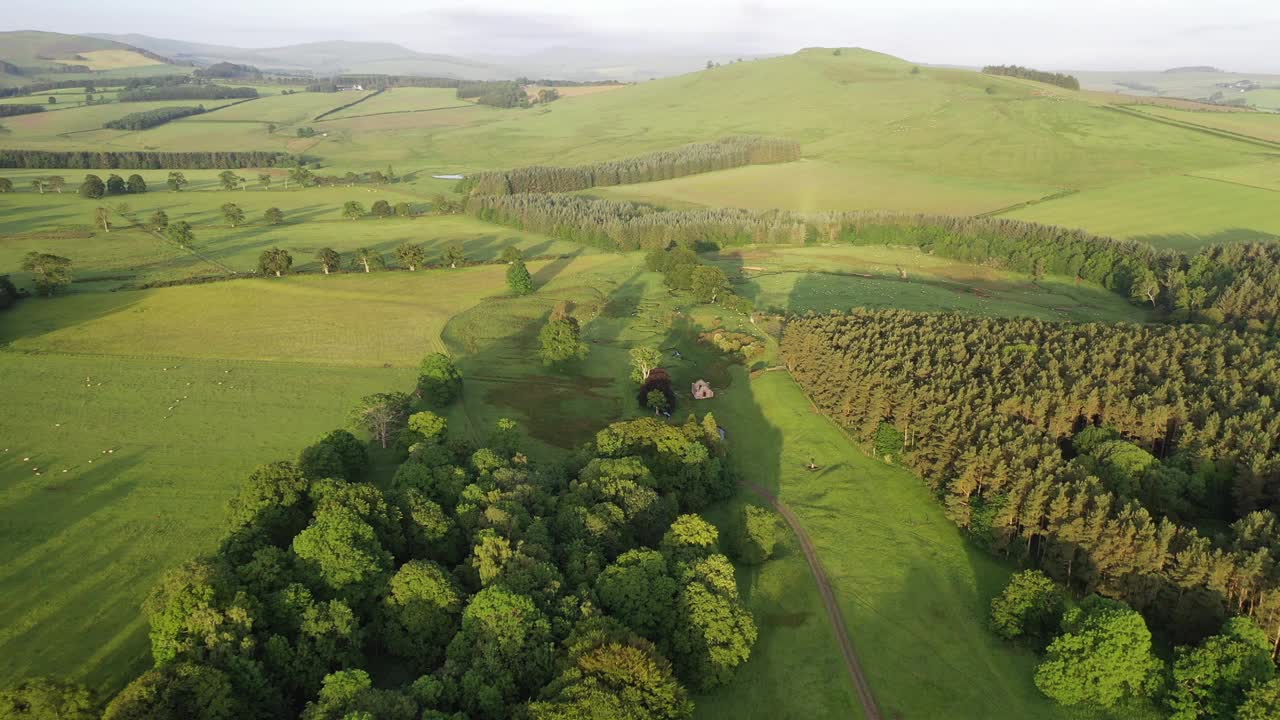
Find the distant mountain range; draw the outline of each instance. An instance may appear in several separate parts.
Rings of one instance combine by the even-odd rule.
[[[244,48],[196,43],[136,34],[87,34],[92,38],[113,41],[145,49],[177,61],[205,65],[222,62],[254,65],[262,70],[329,75],[340,73],[396,74],[447,77],[478,80],[507,79],[518,77],[582,80],[610,80],[635,81],[686,73],[702,68],[708,60],[727,63],[740,56],[720,53],[709,56],[625,53],[583,48],[552,48],[525,55],[484,54],[469,58],[415,51],[394,43],[337,41],[319,42],[269,48]]]

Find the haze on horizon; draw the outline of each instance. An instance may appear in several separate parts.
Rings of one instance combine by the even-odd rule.
[[[69,33],[129,33],[239,47],[266,47],[331,40],[395,42],[417,51],[479,57],[527,54],[553,48],[586,48],[630,53],[737,54],[748,55],[788,53],[807,46],[860,46],[924,63],[971,65],[1014,63],[1049,69],[1106,70],[1159,70],[1182,65],[1208,65],[1239,72],[1280,72],[1280,57],[1271,48],[1280,31],[1280,3],[1232,0],[1209,4],[1193,0],[1123,3],[1094,0],[978,0],[961,4],[944,0],[908,0],[898,3],[855,3],[815,0],[706,0],[700,4],[667,0],[620,0],[603,4],[584,0],[554,0],[523,4],[490,0],[456,1],[367,0],[360,3],[316,0],[301,7],[295,3],[270,4],[254,0],[226,0],[216,5],[190,0],[120,0],[109,4],[86,0],[8,0],[2,30],[32,29]]]

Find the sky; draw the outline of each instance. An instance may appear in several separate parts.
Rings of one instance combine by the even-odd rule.
[[[960,3],[943,0],[792,0],[531,0],[499,2],[492,0],[311,0],[307,2],[247,0],[5,0],[1,29],[34,29],[73,33],[131,33],[241,47],[265,47],[324,40],[389,41],[420,51],[476,56],[519,55],[554,47],[594,48],[636,53],[743,54],[788,53],[807,46],[862,46],[922,63],[972,65],[1017,63],[1047,69],[1106,70],[1158,70],[1181,65],[1211,65],[1237,72],[1280,72],[1280,2],[1273,0],[980,0]]]

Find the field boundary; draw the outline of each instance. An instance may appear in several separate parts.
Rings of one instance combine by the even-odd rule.
[[[1001,208],[977,214],[976,217],[992,217],[1044,203],[1064,198],[1078,193],[1079,189],[1067,189],[1036,199],[1025,201]]]
[[[1184,175],[1186,177],[1211,181],[1270,192],[1280,192],[1280,189],[1264,187],[1227,179],[1211,177],[1189,173]]]
[[[326,111],[312,118],[312,122],[320,121],[322,118],[349,108],[361,103],[386,91],[386,88],[381,88],[353,101]]]
[[[839,645],[850,680],[858,695],[866,720],[882,720],[882,716],[859,660],[834,591],[819,558],[816,550],[799,520],[791,510],[774,495],[762,487],[748,480],[739,480],[739,485],[764,500],[781,515],[796,537],[818,587],[825,608]]]
[[[394,114],[406,114],[430,112],[445,110],[470,108],[474,107],[478,107],[478,105],[470,103],[434,108],[426,108],[411,110],[389,111],[352,115],[341,117],[333,117],[322,120],[316,119],[320,122],[329,122],[341,120],[389,115]]]
[[[1272,150],[1280,150],[1280,142],[1277,142],[1198,124],[1155,115],[1132,109],[1128,106],[1112,105],[1102,105],[1104,109],[1164,124],[1170,126],[1207,134],[1226,139],[1252,144]]]

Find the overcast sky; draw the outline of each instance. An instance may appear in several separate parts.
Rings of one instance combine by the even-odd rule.
[[[1236,71],[1280,72],[1280,0],[977,0],[962,3],[943,0],[828,0],[532,0],[497,2],[490,0],[310,0],[305,3],[287,0],[5,0],[0,28],[140,34],[253,48],[322,40],[379,40],[399,43],[416,50],[465,55],[517,54],[559,46],[654,52],[787,53],[806,46],[860,46],[895,54],[917,62],[960,64],[1015,63],[1051,69],[1161,69],[1178,65],[1212,65]]]

